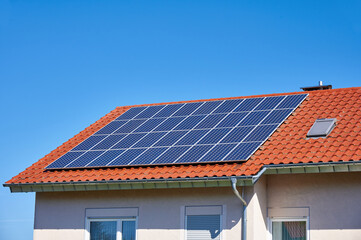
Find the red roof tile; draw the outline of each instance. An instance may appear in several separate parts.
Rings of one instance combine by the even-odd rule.
[[[344,162],[361,160],[361,88],[346,88],[341,89],[314,91],[310,92],[308,97],[280,127],[247,162],[211,164],[135,167],[123,167],[100,169],[87,169],[46,171],[45,167],[117,117],[133,106],[118,107],[114,110],[72,138],[56,149],[10,180],[6,184],[61,182],[94,181],[128,180],[143,179],[191,178],[200,177],[210,177],[254,175],[261,169],[263,165],[272,164],[335,162],[343,161]],[[306,139],[306,135],[317,118],[337,118],[337,125],[327,138]],[[286,95],[284,94],[272,94],[263,96]],[[227,100],[236,98],[223,98]]]

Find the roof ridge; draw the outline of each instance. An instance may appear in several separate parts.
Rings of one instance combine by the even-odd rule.
[[[282,93],[264,94],[257,95],[239,96],[234,97],[212,98],[205,99],[189,100],[180,101],[162,102],[156,103],[140,104],[130,105],[120,106],[116,107],[116,109],[120,109],[127,110],[130,108],[136,107],[153,106],[160,105],[175,104],[190,103],[194,102],[213,101],[223,100],[242,99],[264,97],[281,96],[286,95],[307,94],[313,94],[330,92],[350,90],[356,90],[360,89],[361,91],[361,87],[351,87],[347,88],[328,89],[322,90],[309,91],[289,92]]]

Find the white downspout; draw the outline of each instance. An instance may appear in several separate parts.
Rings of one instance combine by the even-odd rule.
[[[241,215],[242,221],[242,229],[241,240],[246,240],[246,230],[247,226],[246,225],[247,221],[247,217],[246,210],[247,204],[243,197],[240,195],[236,187],[237,185],[237,178],[235,177],[231,177],[232,187],[232,189],[235,195],[241,200],[242,204],[242,217]],[[242,194],[244,197],[244,188],[242,188]]]

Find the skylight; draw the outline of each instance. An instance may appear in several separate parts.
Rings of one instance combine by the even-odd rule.
[[[328,136],[335,126],[336,124],[336,118],[333,118],[329,119],[317,119],[307,134],[307,137],[312,138],[324,137]]]

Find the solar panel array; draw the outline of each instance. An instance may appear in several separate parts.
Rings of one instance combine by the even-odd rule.
[[[46,169],[71,168],[85,168],[139,165],[146,165],[235,161],[247,160],[278,127],[297,107],[306,98],[306,94],[295,95],[213,101],[197,102],[180,104],[158,105],[143,107],[134,107],[130,109],[49,165]]]

